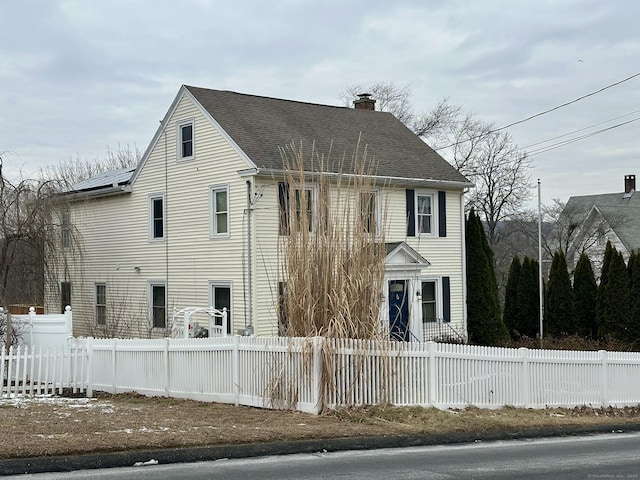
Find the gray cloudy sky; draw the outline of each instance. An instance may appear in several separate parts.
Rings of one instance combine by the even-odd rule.
[[[341,105],[340,93],[349,85],[388,81],[410,85],[416,111],[428,110],[444,97],[500,127],[592,92],[640,72],[640,2],[634,0],[596,1],[530,0],[430,0],[250,1],[182,0],[24,0],[3,2],[0,12],[0,146],[6,170],[27,176],[66,157],[96,158],[123,143],[145,148],[182,83],[186,84],[303,101]],[[533,156],[533,178],[542,178],[543,202],[574,195],[622,191],[624,174],[640,174],[639,121]],[[556,139],[553,143],[640,117],[640,76],[577,103],[509,129],[515,142],[523,147],[591,126],[573,135]]]

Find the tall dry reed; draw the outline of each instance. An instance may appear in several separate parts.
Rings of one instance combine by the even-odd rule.
[[[347,159],[344,155],[337,160],[332,159],[331,154],[320,154],[312,149],[311,158],[305,158],[303,146],[291,145],[281,150],[286,172],[285,180],[288,187],[285,193],[289,212],[283,219],[289,234],[280,236],[279,255],[279,272],[283,287],[279,310],[281,334],[286,336],[305,337],[319,336],[336,338],[379,339],[388,332],[380,322],[385,260],[385,221],[381,185],[376,182],[374,162],[367,157],[367,151],[358,142],[351,158]]]

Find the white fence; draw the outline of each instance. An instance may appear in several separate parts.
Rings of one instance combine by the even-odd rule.
[[[24,345],[11,347],[7,350],[2,348],[0,354],[0,397],[10,397],[18,395],[62,394],[65,389],[69,389],[75,393],[87,391],[87,368],[88,362],[87,351],[84,346],[73,345],[63,349],[44,350],[40,348],[34,348]]]
[[[640,404],[640,353],[559,351],[497,348],[433,343],[376,342],[348,340],[251,337],[144,340],[85,339],[72,342],[75,353],[58,361],[65,367],[34,370],[45,357],[34,356],[27,367],[17,366],[22,360],[1,357],[6,369],[13,359],[13,385],[28,385],[31,379],[39,385],[52,383],[61,387],[85,386],[89,397],[95,389],[114,393],[132,391],[148,395],[168,396],[272,408],[288,408],[317,413],[323,408],[385,402],[400,405],[436,406],[440,408],[474,406],[491,408],[506,405],[539,408],[549,406],[622,406]]]
[[[21,338],[19,343],[24,344],[36,349],[41,347],[45,350],[63,349],[67,348],[72,337],[72,315],[71,306],[66,306],[64,314],[35,314],[35,307],[30,307],[28,315],[20,315],[16,314],[12,315],[12,321],[14,328],[19,329]]]

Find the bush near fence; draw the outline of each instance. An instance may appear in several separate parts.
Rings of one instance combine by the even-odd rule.
[[[33,392],[29,385],[54,383],[58,389],[72,387],[85,389],[89,397],[96,390],[117,393],[133,391],[152,396],[165,396],[278,409],[287,408],[316,413],[326,408],[386,402],[397,405],[433,406],[443,408],[474,406],[492,408],[504,406],[532,407],[593,405],[598,407],[636,405],[640,403],[640,382],[633,381],[640,375],[640,353],[596,351],[587,352],[517,349],[448,344],[389,342],[312,338],[264,337],[236,337],[218,338],[142,340],[96,339],[75,339],[70,342],[73,355],[55,357],[48,353],[24,352],[2,356],[4,395]],[[57,368],[42,369],[41,363],[50,362],[57,357]]]

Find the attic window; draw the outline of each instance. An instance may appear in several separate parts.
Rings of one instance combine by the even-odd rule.
[[[179,143],[178,148],[179,150],[178,154],[180,159],[186,159],[194,157],[194,127],[192,119],[191,121],[183,122],[178,125],[179,131]]]

